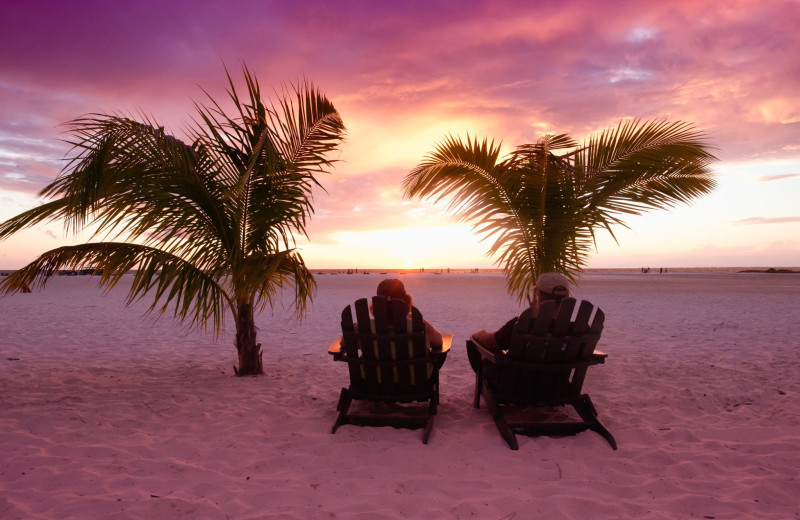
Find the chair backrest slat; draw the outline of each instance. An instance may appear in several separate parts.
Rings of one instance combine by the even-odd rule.
[[[582,300],[574,322],[570,331],[571,334],[580,335],[588,332],[589,326],[589,321],[594,307],[589,301]]]
[[[556,317],[550,327],[552,335],[558,337],[562,337],[569,334],[570,325],[573,312],[576,302],[574,298],[564,298],[558,308]],[[539,316],[543,316],[540,311]],[[539,317],[537,316],[537,322]]]
[[[580,352],[578,356],[579,359],[586,359],[591,357],[598,342],[602,332],[604,324],[605,316],[602,310],[597,307],[591,326],[583,325],[586,332],[583,337],[587,339],[580,345]],[[576,392],[580,392],[588,367],[584,366],[579,371],[577,368],[571,382],[572,387],[577,389]]]
[[[358,331],[360,337],[358,342],[362,358],[370,360],[374,360],[379,358],[379,345],[375,340],[369,338],[372,334],[372,325],[368,301],[362,298],[355,302],[356,315]],[[367,387],[374,388],[378,386],[380,382],[380,370],[370,369],[372,370],[361,370],[359,377],[363,378]],[[376,329],[378,324],[375,322]]]
[[[403,300],[394,299],[387,303],[391,310],[390,314],[391,320],[391,329],[394,333],[393,339],[385,339],[387,348],[385,358],[393,360],[405,360],[412,359],[408,347],[408,341],[397,340],[398,335],[408,333],[407,305]],[[387,381],[386,386],[393,388],[394,392],[402,393],[410,390],[412,378],[412,367],[406,365],[391,367],[391,378]],[[381,298],[374,297],[375,300],[380,300]]]
[[[549,301],[542,304],[535,319],[531,317],[532,309],[526,309],[520,316],[513,330],[507,356],[508,360],[541,364],[555,363],[564,364],[575,363],[575,367],[555,370],[535,369],[513,365],[504,366],[495,384],[500,395],[514,396],[520,399],[542,400],[555,399],[580,394],[587,367],[585,361],[591,358],[603,328],[604,314],[587,301],[581,301],[574,319],[576,302],[575,298],[564,298],[557,310],[555,302]],[[595,317],[590,325],[592,312]]]
[[[342,341],[342,351],[349,357],[358,357],[360,348],[355,327],[355,323],[350,304],[343,311],[341,317]],[[349,373],[351,380],[362,377],[360,367],[354,364],[348,364]]]
[[[351,385],[364,391],[383,395],[390,394],[414,394],[426,389],[432,368],[429,351],[425,339],[425,325],[419,310],[413,307],[409,318],[406,303],[400,300],[376,296],[372,298],[372,313],[367,299],[360,299],[354,303],[357,325],[353,326],[353,318],[349,305],[342,312],[342,327],[345,351],[348,357],[350,368]]]

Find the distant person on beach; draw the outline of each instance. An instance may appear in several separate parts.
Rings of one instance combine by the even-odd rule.
[[[407,313],[410,314],[413,303],[413,299],[412,295],[406,292],[404,285],[400,279],[384,279],[378,286],[377,291],[377,295],[386,297],[390,299],[398,299],[404,301],[407,307]],[[423,320],[425,327],[425,331],[426,341],[431,348],[441,348],[442,344],[442,334],[432,325],[427,320]]]
[[[533,290],[534,296],[531,305],[535,316],[538,312],[539,305],[546,301],[554,301],[559,304],[562,299],[569,296],[569,280],[563,274],[552,272],[539,275]],[[508,350],[512,333],[518,317],[514,317],[492,334],[482,329],[471,336],[489,350],[498,351]],[[473,370],[477,372],[481,362],[481,355],[468,341],[467,346],[468,359]],[[557,305],[551,318],[555,318],[558,309]]]

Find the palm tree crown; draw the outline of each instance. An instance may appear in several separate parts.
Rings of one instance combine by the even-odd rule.
[[[260,345],[256,345],[253,313],[271,304],[278,290],[289,285],[294,291],[296,312],[301,315],[314,290],[314,280],[295,247],[294,234],[306,234],[306,221],[313,213],[311,191],[318,183],[315,175],[329,171],[334,161],[328,158],[343,139],[345,128],[333,104],[308,82],[285,90],[278,104],[264,103],[257,79],[243,66],[247,98],[241,99],[228,73],[229,95],[236,111],[231,117],[209,96],[209,105],[195,104],[198,115],[187,132],[190,145],[170,135],[149,118],[134,119],[117,114],[95,114],[68,122],[74,154],[58,178],[39,193],[51,201],[0,224],[0,239],[46,220],[63,220],[68,231],[80,231],[88,225],[96,226],[92,242],[50,250],[3,281],[0,290],[10,293],[28,284],[43,284],[57,269],[90,266],[98,270],[101,285],[111,288],[129,271],[135,271],[128,298],[132,302],[148,295],[154,300],[149,310],[159,315],[171,309],[176,317],[204,328],[210,324],[217,335],[229,310],[236,318],[240,373],[261,373]]]
[[[603,228],[613,234],[612,225],[624,225],[623,215],[637,215],[649,210],[669,208],[692,200],[711,191],[716,185],[708,165],[716,159],[709,151],[704,135],[685,122],[643,121],[629,120],[590,138],[580,145],[567,134],[545,136],[535,144],[522,145],[500,161],[500,145],[486,139],[446,137],[403,181],[406,197],[431,198],[438,202],[444,199],[458,219],[470,222],[481,237],[494,239],[488,253],[505,269],[508,291],[522,301],[540,273],[550,271],[562,272],[571,278],[583,268],[594,245],[596,230]]]

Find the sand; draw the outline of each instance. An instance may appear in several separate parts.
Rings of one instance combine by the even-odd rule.
[[[105,295],[90,277],[54,277],[45,290],[0,298],[0,519],[109,518],[463,519],[592,518],[800,518],[800,372],[797,325],[800,305],[800,276],[755,274],[651,274],[591,274],[584,276],[576,295],[598,304],[608,316],[599,348],[610,355],[606,364],[591,368],[584,386],[620,445],[616,452],[593,431],[566,438],[519,437],[520,451],[509,451],[485,409],[472,409],[473,376],[464,353],[464,340],[477,328],[495,329],[520,309],[504,292],[502,275],[416,274],[402,277],[426,318],[443,331],[455,334],[453,349],[442,371],[442,401],[429,446],[421,443],[421,431],[345,426],[330,435],[340,388],[348,383],[346,365],[332,361],[325,349],[338,334],[339,311],[352,300],[372,294],[381,275],[318,275],[319,290],[305,320],[298,322],[280,308],[257,317],[267,375],[254,378],[234,378],[235,351],[230,327],[217,340],[203,331],[189,331],[167,319],[142,318],[144,304],[124,307],[124,287]]]

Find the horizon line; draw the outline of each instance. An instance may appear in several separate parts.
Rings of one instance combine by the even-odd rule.
[[[383,267],[369,268],[315,268],[309,267],[308,270],[314,274],[464,274],[503,274],[503,268],[493,267],[463,268],[464,267],[446,268],[439,267],[431,268],[387,268]],[[752,271],[783,270],[800,271],[800,266],[791,266],[777,265],[765,266],[761,265],[753,266],[739,266],[665,266],[651,267],[647,266],[635,267],[588,267],[578,272],[578,274],[592,272],[607,272],[611,271],[624,272],[658,273],[662,270],[666,272],[717,272],[726,271],[731,272],[748,270]],[[84,267],[83,269],[62,269],[57,271],[63,273],[71,271],[76,272],[89,269]],[[0,273],[7,275],[19,269],[0,269]],[[127,271],[134,274],[136,269]]]

